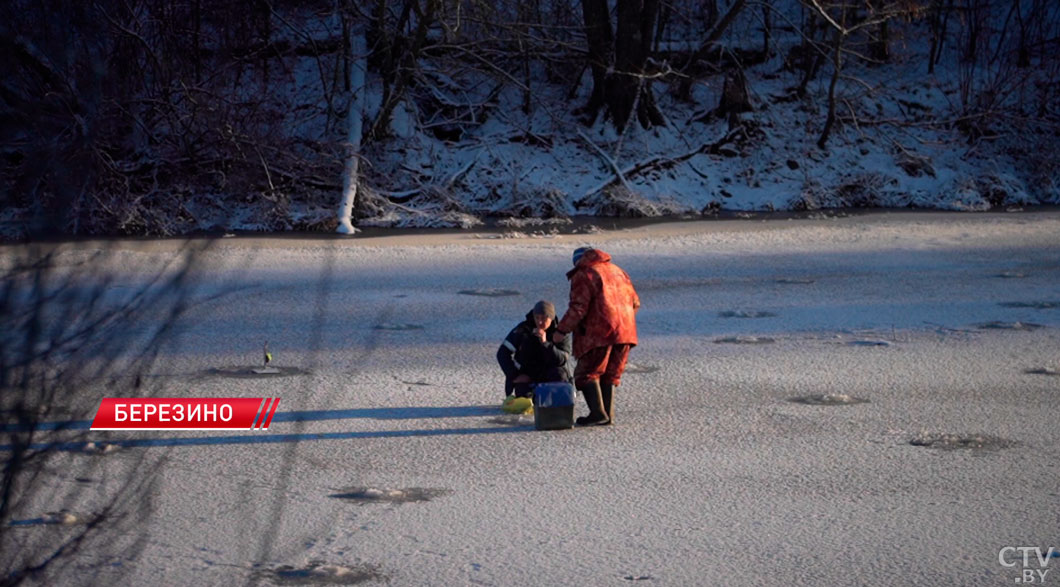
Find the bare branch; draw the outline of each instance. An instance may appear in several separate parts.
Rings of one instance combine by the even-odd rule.
[[[615,175],[616,179],[625,187],[632,192],[631,187],[626,180],[622,171],[618,166],[617,162],[597,145],[578,128],[577,134],[596,151],[612,171]],[[607,181],[604,185],[589,192],[585,195],[587,196],[606,187],[606,185],[610,185],[613,181]]]

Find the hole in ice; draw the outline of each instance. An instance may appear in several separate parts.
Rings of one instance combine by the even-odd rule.
[[[449,494],[452,490],[433,488],[418,488],[390,489],[367,487],[353,487],[331,495],[329,497],[368,503],[396,503],[425,502],[435,498]]]
[[[1043,367],[1039,368],[1028,369],[1023,372],[1027,374],[1032,374],[1052,376],[1060,376],[1060,369],[1053,368],[1049,367]]]
[[[846,343],[849,346],[884,347],[891,346],[890,342],[882,340],[866,339],[861,339],[850,341]]]
[[[659,366],[640,364],[638,363],[628,362],[624,373],[651,373],[659,371]]]
[[[378,330],[399,331],[420,330],[424,329],[424,326],[410,323],[382,323],[373,327],[373,329]]]
[[[983,434],[972,434],[968,435],[941,433],[921,433],[908,442],[914,446],[944,450],[955,450],[962,449],[979,450],[1002,449],[1018,446],[1018,442]]]
[[[637,286],[637,291],[646,290],[666,290],[682,288],[695,288],[713,285],[720,285],[723,280],[716,278],[683,277],[674,279],[651,279],[638,281]]]
[[[779,284],[804,285],[811,284],[815,283],[815,280],[806,278],[779,278],[774,281]]]
[[[84,454],[101,455],[110,454],[119,450],[120,448],[118,445],[104,442],[93,442],[91,441],[84,444],[81,450]]]
[[[654,578],[649,575],[640,575],[636,576],[632,575],[628,575],[622,578],[628,581],[648,581]]]
[[[74,513],[66,509],[62,509],[55,512],[49,512],[37,518],[18,520],[10,520],[9,526],[29,526],[54,525],[71,526],[89,523],[85,516]]]
[[[490,297],[499,297],[520,295],[520,291],[498,288],[479,288],[475,289],[470,289],[460,290],[458,293],[466,295]]]
[[[994,329],[1017,330],[1027,330],[1025,331],[1035,330],[1043,327],[1042,325],[1028,322],[1014,322],[993,321],[976,325],[980,329]]]
[[[1028,276],[1027,274],[1022,272],[1016,271],[1004,271],[996,275],[996,277],[1003,278],[1024,278]]]
[[[1031,301],[1029,302],[1001,302],[999,305],[1010,308],[1021,308],[1044,309],[1051,309],[1060,308],[1060,301]]]
[[[206,374],[230,378],[269,378],[289,376],[308,375],[310,371],[296,367],[277,367],[271,366],[233,367],[223,367],[208,370]]]
[[[868,403],[870,400],[855,397],[845,394],[818,394],[814,395],[789,398],[790,402],[808,405],[829,406],[850,405],[864,403]]]
[[[288,565],[283,565],[267,571],[268,578],[275,583],[283,585],[351,585],[371,581],[386,580],[386,578],[376,566],[367,564],[358,565],[353,567],[314,561],[303,567],[295,567]]]
[[[769,344],[775,342],[773,338],[761,336],[751,336],[740,335],[736,336],[725,337],[714,340],[715,343],[720,344]]]
[[[82,518],[84,517],[71,512],[65,509],[63,509],[57,512],[50,512],[43,517],[44,523],[50,524],[71,525],[86,523],[88,522]]]
[[[719,312],[719,317],[726,318],[760,318],[773,317],[777,316],[775,313],[767,311],[757,311],[753,310],[749,311],[736,311],[730,310],[728,311]]]

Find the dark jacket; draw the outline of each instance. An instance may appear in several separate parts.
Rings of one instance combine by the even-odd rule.
[[[512,388],[512,380],[521,374],[527,375],[535,382],[558,380],[568,381],[572,378],[573,362],[571,357],[572,341],[569,335],[559,344],[552,343],[552,335],[557,328],[555,318],[546,331],[546,341],[542,342],[532,333],[536,327],[532,312],[528,312],[524,321],[515,326],[507,335],[497,351],[497,359],[506,377],[505,392],[510,395]]]

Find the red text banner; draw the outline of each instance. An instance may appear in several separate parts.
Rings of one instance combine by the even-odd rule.
[[[103,398],[91,425],[93,430],[267,430],[281,398]]]

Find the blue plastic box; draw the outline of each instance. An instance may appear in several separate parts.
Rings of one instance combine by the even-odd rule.
[[[572,384],[563,382],[536,383],[533,395],[535,428],[539,430],[555,430],[572,428],[574,423],[574,405],[575,391]]]

